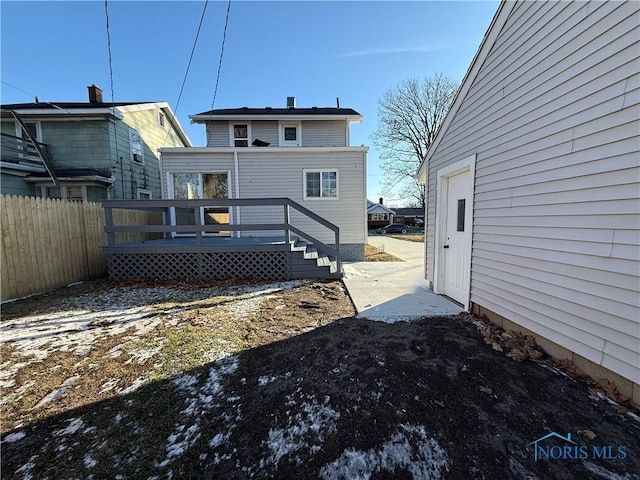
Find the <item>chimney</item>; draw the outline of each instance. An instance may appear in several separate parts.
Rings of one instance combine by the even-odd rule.
[[[91,85],[86,88],[88,88],[89,102],[93,104],[102,103],[103,103],[103,93],[101,89],[99,87],[94,84]]]
[[[296,108],[296,101],[295,97],[287,97],[287,108],[291,109]]]
[[[383,199],[381,196],[379,199],[379,204],[382,205],[383,205]]]

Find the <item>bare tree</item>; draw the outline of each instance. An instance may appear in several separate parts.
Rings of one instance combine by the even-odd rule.
[[[386,175],[383,185],[384,195],[389,195],[394,190],[398,192],[401,198],[425,207],[425,190],[423,185],[418,184],[415,175],[452,103],[458,87],[458,83],[440,73],[432,77],[422,79],[414,78],[406,80],[398,86],[387,91],[378,102],[378,127],[371,137],[373,143],[380,149],[381,167]]]

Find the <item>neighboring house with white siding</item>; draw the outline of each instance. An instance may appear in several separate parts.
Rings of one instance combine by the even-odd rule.
[[[518,329],[534,334],[542,347],[556,357],[568,358],[592,376],[612,379],[622,392],[640,404],[640,72],[639,2],[502,2],[464,79],[450,111],[418,172],[427,189],[426,228],[426,276],[436,292],[449,296],[469,309],[510,329]]]
[[[340,228],[340,247],[343,260],[363,260],[366,240],[366,155],[369,148],[350,146],[349,136],[350,124],[361,121],[361,115],[351,108],[295,108],[295,98],[288,97],[288,108],[249,108],[217,109],[190,116],[192,121],[206,125],[207,147],[163,149],[161,161],[163,197],[168,199],[215,198],[249,199],[286,197],[302,205]],[[239,206],[208,211],[204,218],[205,222],[248,224],[282,223],[282,208],[271,206]],[[291,222],[322,242],[335,244],[333,232],[303,216],[292,213]],[[255,237],[274,235],[269,231],[241,231],[234,235]]]

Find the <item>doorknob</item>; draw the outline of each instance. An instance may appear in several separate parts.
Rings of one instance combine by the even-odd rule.
[[[448,249],[449,249],[449,245],[444,245],[443,248]]]

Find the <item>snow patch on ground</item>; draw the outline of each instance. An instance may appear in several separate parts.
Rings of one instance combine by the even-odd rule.
[[[54,436],[61,436],[65,435],[74,434],[79,430],[85,425],[81,418],[72,418],[68,420],[69,424],[66,428],[60,430],[54,431]]]
[[[393,474],[397,469],[405,470],[411,473],[413,478],[426,479],[441,479],[448,470],[449,459],[445,451],[441,448],[436,440],[428,437],[424,426],[415,426],[408,424],[402,424],[382,446],[380,450],[357,451],[348,449],[335,461],[323,467],[320,472],[320,478],[324,480],[367,480],[371,478],[372,474],[382,472]]]
[[[18,441],[22,439],[26,436],[26,434],[23,430],[18,432],[12,433],[6,436],[2,441],[2,443],[12,443]]]
[[[239,365],[239,360],[237,356],[229,356],[215,362],[210,369],[202,385],[198,387],[198,379],[195,375],[185,374],[175,377],[173,383],[179,391],[187,394],[185,400],[186,408],[181,411],[185,424],[178,425],[167,439],[165,450],[167,455],[164,460],[155,464],[159,467],[167,467],[175,457],[181,456],[201,438],[200,419],[213,409],[223,397],[224,391],[222,384],[223,378],[236,372]],[[226,432],[216,434],[209,443],[212,447],[220,445],[228,438],[235,425],[236,416],[225,413],[222,417],[227,428]],[[234,402],[241,398],[234,395],[226,400]],[[186,422],[191,423],[191,426],[187,427]]]
[[[626,473],[622,475],[612,472],[599,465],[594,464],[590,462],[583,461],[583,464],[586,469],[593,474],[603,479],[610,480],[636,480],[640,479],[640,476],[634,474]]]
[[[336,433],[336,422],[340,417],[340,413],[330,407],[330,397],[326,396],[320,404],[315,397],[306,394],[300,406],[300,412],[288,417],[287,427],[283,428],[274,428],[269,431],[269,439],[265,442],[271,454],[267,458],[260,461],[261,468],[271,464],[277,464],[282,457],[303,449],[308,449],[312,453],[319,451],[327,434]],[[287,406],[295,406],[295,401],[290,394]],[[297,458],[298,464],[302,461]]]

